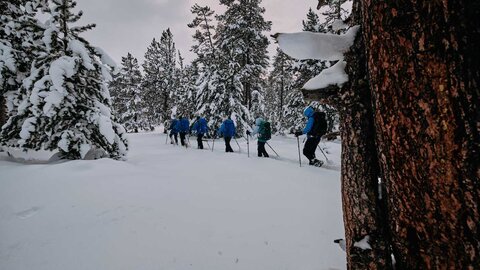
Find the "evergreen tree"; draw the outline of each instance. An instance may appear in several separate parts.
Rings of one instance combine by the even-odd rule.
[[[147,130],[147,124],[144,118],[143,109],[141,88],[142,78],[137,59],[133,57],[129,52],[126,57],[122,57],[122,65],[120,73],[116,75],[110,86],[113,106],[115,114],[119,122],[125,127],[128,132],[137,132],[140,130]]]
[[[207,6],[200,6],[196,4],[192,7],[191,12],[195,17],[192,23],[188,24],[189,27],[196,30],[194,37],[195,43],[192,47],[192,51],[198,56],[193,62],[192,66],[195,66],[198,74],[195,78],[195,91],[196,95],[195,110],[195,114],[204,116],[209,122],[209,126],[215,127],[219,127],[223,116],[217,115],[222,112],[217,111],[217,83],[219,83],[218,76],[219,76],[217,68],[218,62],[218,53],[215,46],[215,39],[216,27],[214,21],[214,11]]]
[[[229,111],[236,122],[240,133],[248,127],[248,123],[253,119],[249,111],[252,107],[252,92],[256,90],[260,92],[259,86],[265,74],[268,63],[267,49],[269,42],[263,32],[271,30],[271,22],[267,21],[263,18],[264,8],[260,6],[262,0],[221,0],[220,3],[226,6],[227,10],[224,14],[217,16],[219,23],[215,39],[215,44],[218,49],[218,75],[217,79],[219,84],[217,88],[223,91],[222,97],[226,100],[221,103],[226,106],[218,109]]]
[[[197,95],[196,86],[196,81],[198,77],[198,68],[196,63],[185,67],[183,62],[184,60],[181,55],[180,51],[178,52],[179,62],[179,66],[176,77],[177,79],[177,85],[174,97],[175,103],[175,108],[172,109],[172,118],[178,115],[183,115],[189,118],[193,118],[196,110]]]
[[[52,0],[44,10],[52,17],[45,23],[45,29],[42,41],[35,50],[37,56],[34,60],[28,77],[24,80],[18,96],[19,104],[16,115],[11,116],[8,122],[2,130],[1,142],[5,145],[25,149],[59,151],[63,158],[74,159],[84,158],[90,150],[101,151],[108,157],[119,159],[125,156],[127,148],[127,143],[124,128],[112,120],[109,91],[105,82],[111,78],[109,72],[114,64],[101,49],[93,47],[84,39],[78,35],[92,28],[96,25],[79,26],[73,27],[69,26],[80,19],[82,12],[75,14],[71,11],[76,7],[76,2],[72,0]]]
[[[165,84],[162,79],[161,72],[161,56],[160,43],[154,38],[148,48],[144,56],[144,62],[142,65],[144,73],[142,84],[142,98],[146,121],[148,126],[158,126],[162,121],[162,116],[161,97]]]
[[[285,133],[285,131],[289,132],[291,128],[297,126],[293,123],[287,121],[291,120],[296,120],[288,114],[284,116],[284,112],[287,106],[288,97],[293,98],[288,95],[293,91],[293,85],[295,80],[295,76],[293,70],[294,60],[285,54],[278,48],[273,60],[273,69],[270,74],[268,80],[267,116],[275,125],[272,127],[275,132]]]
[[[45,0],[28,1],[26,0],[6,0],[0,2],[0,9],[3,13],[0,17],[0,127],[4,124],[8,116],[16,114],[16,108],[19,104],[15,101],[23,80],[29,75],[30,67],[35,57],[34,52],[37,43],[43,36],[44,29],[36,18],[36,13],[47,5]],[[8,113],[6,110],[8,106]]]

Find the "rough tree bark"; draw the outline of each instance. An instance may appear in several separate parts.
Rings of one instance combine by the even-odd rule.
[[[345,59],[347,63],[346,71],[349,76],[349,81],[340,89],[334,86],[314,91],[303,91],[304,98],[308,101],[316,101],[336,107],[340,114],[342,145],[342,170],[341,175],[343,208],[348,269],[391,269],[391,263],[387,232],[384,230],[385,226],[383,202],[378,199],[378,179],[380,175],[374,136],[375,130],[369,85],[368,85],[366,65],[364,41],[362,35],[358,34],[354,44]],[[354,244],[368,236],[372,250],[365,250],[355,247]],[[355,15],[351,20],[351,24],[358,24],[360,17]],[[354,10],[358,10],[360,5],[354,4]]]
[[[373,95],[377,144],[383,176],[387,186],[390,224],[393,248],[398,269],[480,269],[480,215],[479,211],[480,193],[480,134],[479,94],[480,80],[480,1],[467,0],[419,1],[393,1],[365,0],[361,2],[363,13],[362,27],[366,43],[370,82]]]
[[[5,100],[4,96],[0,93],[0,128],[5,124],[7,116],[6,118],[6,111]]]

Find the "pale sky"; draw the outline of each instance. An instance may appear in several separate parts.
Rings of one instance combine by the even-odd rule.
[[[77,0],[78,8],[84,11],[81,24],[96,23],[98,27],[82,35],[92,43],[92,45],[101,47],[106,51],[120,64],[121,57],[130,52],[142,63],[147,48],[153,38],[159,38],[163,30],[170,28],[173,34],[176,46],[189,63],[195,56],[189,51],[193,42],[192,36],[194,32],[186,26],[194,19],[190,12],[190,7],[197,3],[201,5],[208,5],[216,11],[224,10],[217,0]],[[301,23],[310,7],[316,8],[317,0],[263,0],[263,5],[266,9],[265,18],[273,22],[272,32],[295,32],[301,30]],[[269,49],[274,52],[274,46]]]

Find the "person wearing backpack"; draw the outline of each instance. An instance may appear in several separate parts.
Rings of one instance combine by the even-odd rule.
[[[173,118],[170,123],[168,130],[170,130],[170,132],[169,136],[171,140],[171,144],[174,144],[174,140],[175,140],[175,144],[179,145],[178,144],[178,135],[179,129],[178,131],[179,125],[179,120]]]
[[[219,135],[224,137],[226,149],[226,152],[234,152],[230,144],[231,139],[235,136],[236,132],[236,128],[233,121],[232,121],[230,115],[222,124],[219,129],[218,132]]]
[[[307,139],[303,149],[303,153],[309,160],[309,165],[320,167],[323,165],[323,162],[317,159],[316,160],[315,152],[318,145],[322,136],[326,133],[327,127],[326,116],[324,112],[317,112],[310,106],[304,110],[304,114],[308,119],[306,127],[301,131],[296,131],[295,134],[296,137],[306,134],[307,135]]]
[[[265,145],[270,138],[271,140],[271,127],[270,123],[261,118],[257,118],[255,122],[255,127],[252,132],[248,131],[246,132],[248,136],[250,135],[255,136],[253,135],[258,134],[257,145],[258,157],[269,157],[269,156],[265,148]]]
[[[179,128],[180,138],[182,146],[187,146],[186,137],[186,136],[189,131],[189,120],[185,117],[181,117],[181,118],[179,121]]]
[[[197,116],[197,118],[193,126],[193,132],[196,133],[197,137],[198,150],[199,149],[204,149],[203,144],[203,136],[208,132],[208,128],[206,119],[199,116]]]

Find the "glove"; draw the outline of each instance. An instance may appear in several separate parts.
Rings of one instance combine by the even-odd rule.
[[[304,134],[303,133],[302,131],[297,131],[294,133],[296,137],[298,137]]]
[[[249,130],[248,131],[247,129],[246,133],[249,137],[251,133]]]

